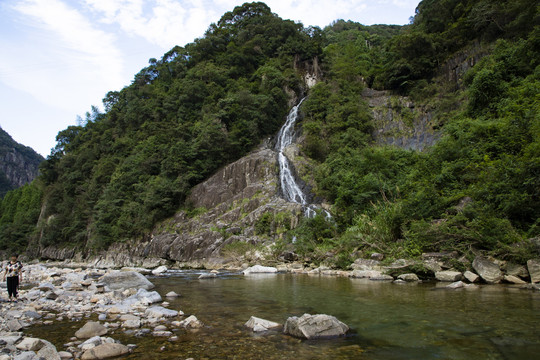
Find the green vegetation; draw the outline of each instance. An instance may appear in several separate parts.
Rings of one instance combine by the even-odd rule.
[[[2,248],[23,248],[33,234],[40,245],[68,245],[102,250],[112,243],[145,236],[158,223],[190,205],[183,203],[190,189],[224,165],[246,154],[264,138],[275,134],[285,118],[290,92],[302,93],[301,73],[316,57],[324,75],[303,104],[302,135],[303,176],[312,178],[316,195],[332,204],[332,221],[320,214],[293,227],[293,214],[267,212],[254,224],[257,237],[277,240],[277,249],[292,249],[309,260],[345,268],[356,257],[382,251],[388,258],[415,258],[428,251],[455,250],[466,256],[479,249],[501,258],[523,263],[534,251],[530,239],[540,235],[540,97],[540,25],[539,8],[536,0],[423,0],[410,26],[366,26],[342,19],[321,30],[279,18],[263,3],[248,3],[225,14],[217,24],[211,25],[205,36],[184,47],[176,47],[138,73],[129,87],[106,94],[104,114],[92,107],[83,126],[72,126],[58,134],[56,148],[42,165],[39,181],[7,195],[1,203],[0,234]],[[441,138],[436,145],[422,152],[374,145],[372,112],[362,95],[366,87],[389,91],[392,96],[407,95],[418,105],[430,107]],[[474,63],[458,83],[448,75],[454,61]],[[227,245],[223,250],[234,258],[252,250],[253,245],[240,242]],[[395,108],[409,127],[413,123],[416,110]],[[186,215],[194,218],[206,209],[191,209]]]

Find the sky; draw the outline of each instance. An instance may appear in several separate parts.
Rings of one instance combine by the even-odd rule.
[[[132,82],[134,75],[147,65],[150,58],[160,59],[162,55],[176,45],[182,46],[203,35],[211,23],[216,23],[224,13],[245,2],[228,0],[0,0],[0,127],[11,135],[15,141],[31,147],[46,158],[56,143],[56,134],[71,125],[78,125],[78,117],[84,118],[93,105],[102,109],[102,100],[110,90],[118,91]],[[420,0],[266,0],[266,4],[282,18],[300,22],[306,26],[311,25],[323,27],[338,19],[351,20],[367,25],[378,24],[407,24]]]

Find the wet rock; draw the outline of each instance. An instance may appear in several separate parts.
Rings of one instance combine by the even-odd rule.
[[[505,275],[503,279],[505,280],[503,281],[513,284],[526,284],[526,282],[515,276],[511,275]]]
[[[212,279],[217,277],[218,276],[214,273],[205,273],[201,274],[198,278],[199,279]]]
[[[259,265],[255,265],[244,270],[243,273],[244,275],[262,273],[278,273],[277,268],[273,267],[268,267]]]
[[[167,309],[163,307],[159,306],[154,306],[149,308],[145,311],[145,315],[151,318],[171,317],[175,317],[184,313],[175,310]]]
[[[171,298],[180,297],[180,295],[173,291],[172,291],[170,292],[169,292],[166,294],[164,295],[168,298]]]
[[[380,274],[382,275],[371,277],[368,279],[371,281],[392,281],[395,279],[390,275],[384,274]]]
[[[152,274],[155,275],[161,275],[167,271],[168,270],[167,267],[162,265],[162,266],[157,267],[156,269],[152,270]]]
[[[80,339],[86,339],[107,334],[108,330],[106,327],[97,322],[89,321],[91,322],[88,322],[80,329],[75,333],[75,336]]]
[[[532,283],[539,283],[540,281],[540,259],[532,259],[527,261],[527,266],[528,270],[531,280]]]
[[[468,270],[463,273],[464,278],[471,283],[473,283],[477,282],[480,278],[478,275]]]
[[[284,328],[284,333],[295,337],[309,339],[315,339],[336,337],[345,335],[350,328],[333,316],[321,314],[313,315],[305,314],[300,317],[291,317],[287,319]]]
[[[458,281],[462,279],[462,274],[461,272],[453,271],[440,271],[435,273],[435,276],[438,281],[451,282],[453,282]]]
[[[135,289],[141,288],[147,290],[153,289],[154,285],[140,273],[132,271],[116,271],[103,276],[100,280],[103,283],[108,286],[111,290],[126,289],[134,288]]]
[[[419,280],[418,276],[416,274],[412,273],[408,273],[406,274],[402,274],[398,276],[398,279],[403,280],[407,282],[418,282]]]
[[[503,276],[499,266],[493,262],[484,257],[478,256],[474,259],[472,265],[477,273],[483,280],[489,284],[494,284],[498,283],[502,280]]]
[[[454,289],[463,288],[465,285],[466,284],[461,281],[457,281],[445,286],[445,288],[452,289]]]
[[[192,315],[187,318],[179,323],[179,326],[186,328],[193,328],[191,329],[197,328],[201,328],[205,325],[193,315]]]
[[[249,328],[255,332],[258,332],[267,331],[271,329],[279,328],[281,325],[278,323],[263,319],[252,316],[251,317],[247,322],[243,325]]]
[[[379,271],[373,270],[355,270],[351,273],[350,277],[357,278],[366,278],[370,279],[371,278],[379,277],[383,274]]]
[[[105,359],[123,355],[129,353],[129,348],[125,345],[114,343],[107,343],[95,347],[91,349],[84,352],[81,358],[83,360],[88,360]]]

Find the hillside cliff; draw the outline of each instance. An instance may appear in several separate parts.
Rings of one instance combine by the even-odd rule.
[[[37,177],[39,164],[45,159],[29,147],[24,146],[15,142],[7,132],[0,128],[0,197],[3,197],[8,191],[22,186],[29,183]]]
[[[367,27],[350,21],[336,21],[322,30],[281,19],[262,3],[247,3],[224,15],[203,37],[184,47],[175,47],[135,75],[134,82],[121,91],[108,93],[104,100],[106,112],[93,111],[85,127],[71,127],[59,133],[55,150],[41,167],[40,181],[2,203],[2,237],[33,253],[47,258],[86,257],[105,263],[174,262],[178,264],[207,265],[261,258],[272,261],[291,253],[307,262],[345,268],[356,258],[382,252],[388,259],[420,257],[423,252],[456,251],[464,261],[481,253],[522,263],[535,254],[534,240],[539,234],[538,216],[540,212],[538,134],[538,10],[531,0],[505,1],[434,0],[420,2],[412,24],[402,27],[380,25]],[[285,202],[280,196],[276,155],[271,145],[291,106],[307,95],[300,109],[294,144],[284,152],[292,163],[292,172],[312,199],[322,205],[317,216],[303,216],[297,204]]]

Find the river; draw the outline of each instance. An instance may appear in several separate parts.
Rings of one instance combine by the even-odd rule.
[[[163,295],[172,290],[180,294],[180,298],[169,300],[171,308],[195,315],[207,326],[197,332],[178,331],[179,341],[172,342],[149,335],[139,338],[122,334],[121,329],[109,335],[125,344],[133,343],[139,346],[127,359],[346,359],[538,359],[540,355],[540,294],[504,285],[480,286],[475,289],[446,290],[443,283],[401,284],[337,277],[283,274],[244,276],[232,273],[225,273],[214,279],[198,280],[199,271],[175,271],[167,277],[151,278],[158,292]],[[251,315],[282,323],[290,316],[299,316],[305,313],[334,315],[352,328],[348,337],[321,341],[304,341],[284,335],[277,331],[256,335],[243,326]],[[59,349],[82,323],[61,323],[29,329],[27,332],[44,338],[56,344]]]

